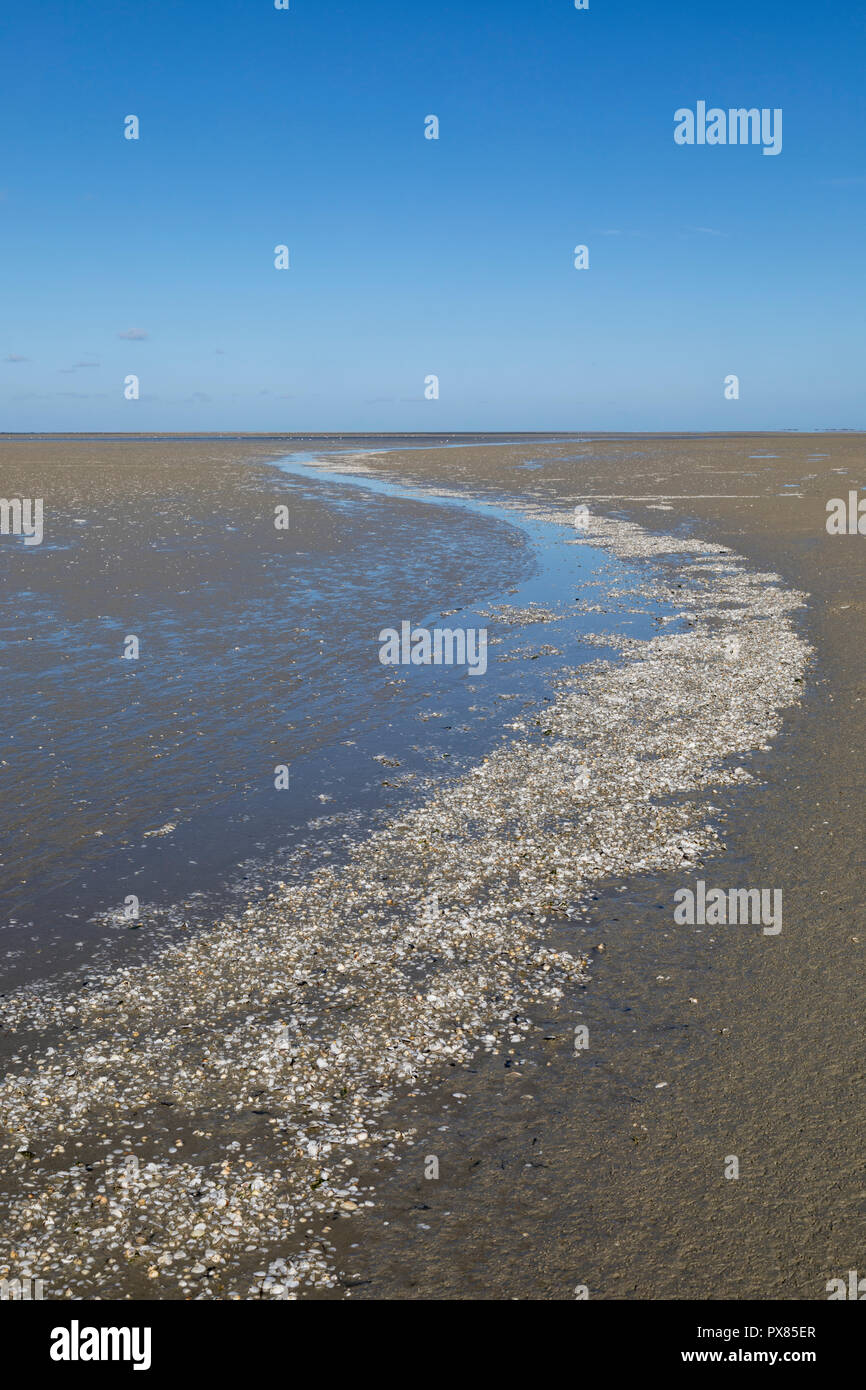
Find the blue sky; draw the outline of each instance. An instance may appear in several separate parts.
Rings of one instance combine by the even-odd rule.
[[[534,430],[864,428],[866,149],[863,91],[866,14],[860,7],[740,0],[718,5],[595,0],[582,12],[569,0],[351,0],[293,0],[287,13],[265,0],[46,3],[0,11],[4,79],[0,93],[0,430]],[[676,146],[673,112],[702,100],[720,107],[783,108],[783,152],[774,158],[751,146]],[[290,246],[291,269],[274,270],[275,245]],[[126,115],[140,117],[140,140],[123,139]],[[574,270],[573,247],[589,246],[589,270]],[[123,399],[127,374],[140,377],[140,400]],[[440,140],[424,139],[424,117],[439,116]],[[726,375],[739,376],[740,399],[724,399]],[[439,376],[439,400],[424,400],[425,377]]]

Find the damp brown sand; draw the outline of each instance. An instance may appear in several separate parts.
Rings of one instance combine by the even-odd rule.
[[[866,442],[862,435],[761,435],[682,440],[635,436],[621,443],[590,442],[568,450],[590,457],[528,475],[537,499],[570,500],[632,519],[651,530],[678,526],[723,544],[810,595],[799,621],[817,657],[801,706],[785,715],[782,738],[749,765],[766,780],[732,797],[716,797],[726,851],[704,864],[706,884],[782,886],[785,926],[775,940],[739,927],[720,928],[713,945],[672,923],[672,891],[683,876],[665,874],[600,885],[583,941],[590,950],[592,979],[578,1003],[592,1046],[575,1059],[571,1016],[540,1019],[519,1072],[488,1060],[442,1092],[463,1091],[444,1122],[435,1108],[406,1115],[420,1133],[413,1157],[379,1188],[376,1217],[367,1217],[343,1266],[359,1283],[352,1297],[569,1299],[584,1284],[594,1299],[822,1299],[828,1280],[864,1263],[866,1088],[863,1083],[864,951],[862,800],[866,773],[864,631],[866,564],[863,538],[826,535],[826,502],[866,483]],[[513,488],[515,476],[505,450],[414,454],[401,462],[401,475],[479,489]],[[439,1182],[423,1178],[425,1154],[439,1157]],[[728,1155],[740,1157],[740,1180],[724,1179]],[[542,445],[531,452],[540,459],[562,452]]]
[[[858,967],[856,811],[863,749],[858,744],[860,676],[855,628],[863,597],[856,538],[828,538],[824,531],[824,502],[859,484],[857,439],[764,437],[531,446],[533,459],[583,452],[594,456],[557,468],[515,472],[528,447],[414,452],[379,464],[392,475],[439,485],[518,493],[556,508],[582,501],[601,513],[626,515],[651,530],[686,524],[810,595],[799,620],[819,659],[801,707],[786,717],[781,738],[749,765],[767,780],[715,794],[726,851],[700,869],[710,883],[783,886],[786,929],[774,941],[738,928],[719,929],[712,944],[672,925],[671,894],[683,877],[670,872],[596,885],[588,921],[558,924],[553,944],[591,957],[590,979],[556,1008],[533,1008],[531,1028],[508,1056],[475,1056],[417,1098],[396,1102],[389,1117],[396,1130],[415,1129],[412,1145],[375,1178],[373,1207],[334,1222],[339,1286],[353,1297],[466,1298],[569,1298],[580,1283],[595,1297],[820,1297],[827,1278],[856,1265],[863,1180],[856,1155],[864,1102],[858,1100]],[[576,1008],[590,1032],[590,1049],[574,1057]],[[741,1179],[725,1183],[724,1162],[730,1153],[740,1156]],[[809,472],[802,499],[777,496]],[[741,490],[758,495],[748,498],[678,496]],[[440,1164],[438,1181],[422,1176],[430,1155]],[[779,453],[778,460],[751,461],[750,453]],[[812,451],[831,454],[823,463],[804,461]],[[622,493],[658,499],[630,503]]]

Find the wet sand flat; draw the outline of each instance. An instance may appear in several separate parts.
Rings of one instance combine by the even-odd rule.
[[[327,806],[325,785],[305,785],[302,765],[371,724],[405,714],[407,693],[369,661],[375,623],[390,621],[396,595],[417,612],[454,606],[519,578],[529,562],[526,546],[514,530],[407,501],[389,502],[288,477],[255,460],[283,449],[156,441],[134,442],[0,444],[0,496],[42,498],[45,535],[33,548],[11,536],[1,537],[3,727],[0,772],[2,790],[0,888],[7,948],[17,949],[17,978],[41,967],[51,937],[51,963],[57,970],[73,920],[90,946],[95,937],[87,919],[116,908],[133,888],[142,902],[198,891],[284,829],[288,808],[299,822]],[[293,764],[291,808],[273,798],[273,768]],[[141,644],[137,660],[121,660],[129,634]],[[274,527],[276,507],[287,511],[287,530]]]
[[[720,928],[712,949],[670,925],[670,875],[607,884],[598,897],[587,936],[593,984],[584,992],[583,1019],[600,1044],[574,1064],[569,1027],[550,1023],[526,1056],[531,1084],[512,1086],[501,1068],[489,1064],[460,1089],[471,1093],[449,1138],[437,1137],[447,1184],[392,1178],[394,1213],[388,1232],[372,1229],[355,1255],[360,1296],[564,1298],[581,1284],[598,1298],[825,1299],[826,1282],[862,1265],[865,1179],[862,1152],[866,1113],[862,1075],[863,994],[862,823],[864,659],[862,637],[866,579],[862,537],[826,534],[826,501],[863,487],[864,441],[861,434],[590,440],[580,445],[579,476],[555,462],[553,448],[532,451],[550,462],[529,474],[536,497],[569,500],[633,519],[650,530],[681,529],[721,542],[810,596],[798,622],[817,654],[800,708],[787,713],[780,741],[750,764],[765,780],[742,794],[715,797],[727,850],[701,870],[708,884],[777,884],[785,889],[785,927],[772,945],[735,927]],[[504,450],[406,456],[400,473],[480,489],[510,486],[514,475]],[[728,1155],[740,1156],[740,1180],[723,1177]],[[430,1116],[415,1117],[423,1135],[435,1131]],[[412,1239],[412,1269],[398,1252]]]
[[[412,449],[371,457],[376,440],[323,441],[359,453],[360,466],[380,475],[561,512],[584,503],[603,526],[633,521],[649,536],[672,535],[671,550],[705,540],[745,558],[747,571],[774,573],[807,600],[790,618],[814,658],[802,683],[802,703],[788,705],[778,736],[749,757],[750,780],[722,779],[712,795],[717,838],[704,841],[688,873],[667,863],[598,879],[580,919],[559,918],[547,948],[563,953],[563,977],[547,1004],[516,1017],[513,1044],[477,1053],[454,1047],[447,1074],[390,1101],[385,1124],[411,1139],[396,1161],[365,1163],[362,1141],[347,1205],[326,1232],[337,1281],[309,1280],[320,1294],[404,1298],[570,1298],[581,1284],[595,1297],[822,1298],[826,1280],[858,1265],[864,1181],[858,1150],[864,1120],[859,1070],[861,940],[856,826],[862,768],[861,656],[856,635],[864,597],[860,537],[827,536],[825,501],[859,487],[863,444],[859,436],[764,436],[599,438]],[[708,882],[783,887],[786,924],[777,939],[736,926],[698,934],[672,923],[672,887],[695,878],[695,864]],[[171,487],[197,488],[196,507],[212,506],[215,463],[222,489],[237,488],[296,442],[175,444],[186,470]],[[48,495],[60,476],[84,509],[91,481],[75,483],[66,458],[40,479],[37,441],[3,447],[5,494]],[[74,445],[72,450],[115,450],[117,498],[127,497],[126,469],[157,445]],[[590,1046],[576,1056],[573,1031],[577,1017],[589,1030]],[[540,805],[554,772],[538,763]],[[741,1162],[738,1181],[723,1177],[730,1154]],[[438,939],[435,920],[421,933],[426,950]],[[424,1177],[427,1158],[436,1157],[438,1178]],[[752,652],[751,678],[757,690],[761,666]],[[260,457],[245,474],[239,461]]]

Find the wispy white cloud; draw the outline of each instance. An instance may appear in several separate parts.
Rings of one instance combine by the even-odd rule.
[[[16,402],[39,401],[45,401],[61,399],[94,400],[94,399],[103,400],[108,399],[107,393],[91,393],[68,391],[60,391],[51,393],[25,392],[16,394],[13,398]]]

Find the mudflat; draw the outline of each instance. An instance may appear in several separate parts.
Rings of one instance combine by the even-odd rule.
[[[827,502],[861,489],[863,437],[840,435],[615,436],[415,441],[369,439],[3,443],[2,494],[62,498],[64,515],[108,509],[119,583],[154,594],[153,524],[142,529],[148,544],[116,546],[162,495],[184,515],[201,519],[200,583],[212,582],[233,547],[232,581],[238,592],[261,581],[261,544],[252,545],[273,460],[294,451],[339,450],[371,475],[557,513],[582,505],[604,522],[635,525],[664,546],[706,541],[743,558],[746,572],[771,573],[806,598],[790,620],[812,653],[799,693],[768,745],[749,751],[750,780],[720,785],[711,798],[719,840],[684,872],[666,866],[597,878],[579,919],[558,922],[552,944],[577,960],[558,997],[516,1019],[515,1047],[453,1054],[420,1085],[395,1092],[380,1125],[410,1140],[382,1161],[360,1141],[349,1196],[311,1220],[328,1257],[307,1257],[300,1296],[568,1299],[584,1287],[593,1298],[823,1298],[828,1282],[862,1263],[864,1089],[862,1085],[862,920],[858,834],[863,769],[862,698],[863,536],[827,534]],[[730,924],[699,932],[674,922],[673,891],[698,877],[712,885],[782,889],[785,926],[777,936]],[[166,1297],[164,1261],[152,1276],[128,1260],[128,1289]],[[106,580],[97,542],[87,584],[93,604]],[[189,1120],[171,1129],[187,1149],[211,1120]],[[309,534],[334,547],[332,513],[324,507]],[[497,563],[516,577],[524,560],[503,537]],[[224,1160],[212,1131],[200,1148],[211,1165]],[[444,603],[459,578],[456,562],[435,597]],[[54,1185],[51,1222],[63,1222],[63,1189]],[[217,512],[237,528],[218,540],[211,522]],[[588,1031],[589,1047],[575,1050],[577,1021]],[[8,1147],[14,1168],[21,1136],[14,1125]],[[465,597],[484,577],[464,574]],[[65,1174],[63,1153],[48,1166]]]
[[[825,1299],[828,1281],[864,1267],[866,1089],[863,1084],[864,960],[862,809],[864,778],[866,537],[827,534],[827,502],[864,488],[864,436],[833,434],[592,438],[567,451],[582,457],[561,465],[550,445],[532,447],[531,496],[628,517],[651,531],[683,531],[720,542],[809,596],[798,620],[816,655],[800,706],[786,715],[781,738],[752,764],[763,780],[746,791],[718,798],[726,852],[701,869],[708,884],[777,885],[785,890],[785,927],[776,939],[720,927],[712,948],[671,924],[671,876],[645,876],[598,891],[588,942],[605,946],[593,956],[583,1018],[597,1044],[574,1066],[569,1028],[536,1049],[536,1077],[516,1095],[500,1068],[485,1067],[473,1091],[474,1121],[448,1147],[449,1184],[392,1178],[395,1210],[386,1234],[369,1231],[355,1256],[361,1296],[563,1298],[580,1284],[600,1298]],[[400,459],[400,475],[478,489],[510,489],[521,475],[507,449],[410,453]],[[724,1177],[729,1155],[739,1157],[740,1179]],[[411,1238],[411,1268],[402,1253]]]

